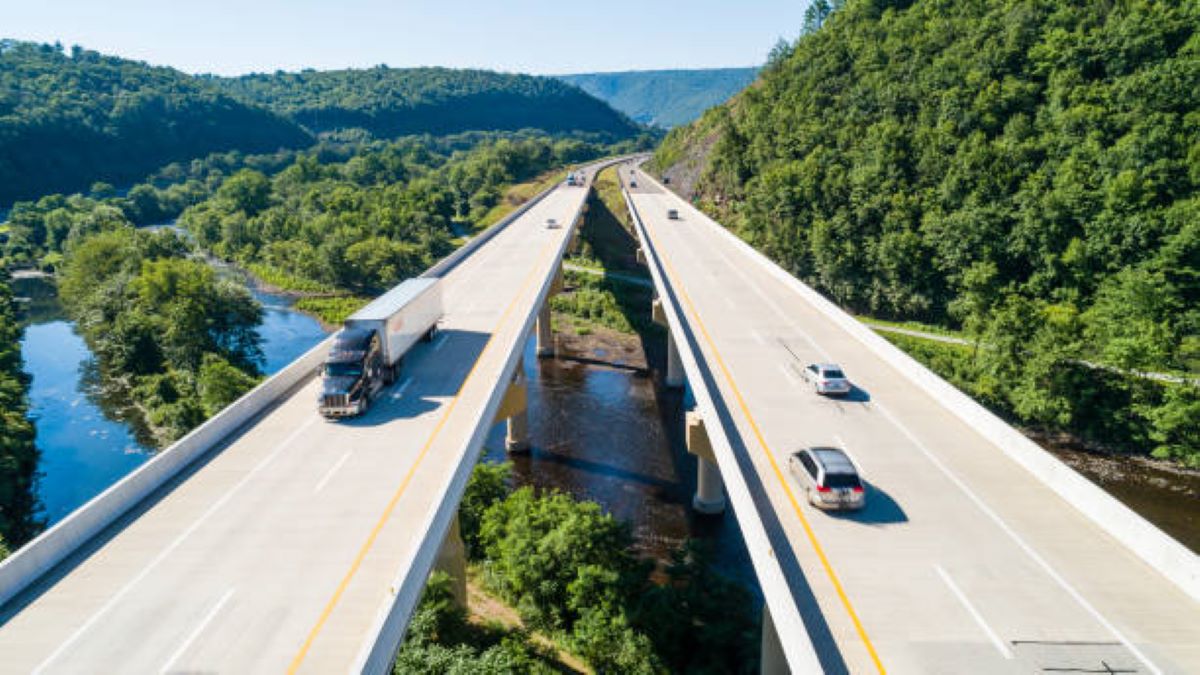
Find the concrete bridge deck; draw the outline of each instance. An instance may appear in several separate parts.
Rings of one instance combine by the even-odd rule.
[[[954,413],[946,399],[934,397],[819,306],[791,280],[703,214],[641,172],[623,164],[619,173],[649,237],[642,250],[659,271],[661,296],[676,305],[683,324],[672,336],[696,353],[702,382],[689,382],[714,396],[717,419],[704,419],[710,434],[726,434],[733,455],[717,456],[721,476],[737,472],[751,492],[755,514],[736,513],[765,522],[772,549],[755,562],[777,561],[788,588],[763,588],[771,611],[787,610],[786,593],[802,613],[817,654],[826,672],[963,673],[1067,672],[1200,673],[1200,603],[1185,588],[1195,583],[1196,556],[1151,535],[1143,541],[1175,555],[1174,582],[1086,514],[1102,502],[1072,503],[1014,459],[992,439]],[[834,445],[848,451],[868,483],[867,508],[860,513],[828,514],[811,507],[787,467],[788,454],[806,445]],[[809,362],[839,362],[856,387],[845,399],[822,398],[803,382],[799,370]],[[682,219],[668,219],[667,210],[677,209]]]
[[[365,668],[385,670],[453,518],[464,484],[520,358],[521,348],[555,275],[588,189],[560,186],[447,273],[444,279],[445,316],[437,338],[407,354],[400,379],[359,419],[330,423],[317,414],[318,381],[309,378],[208,456],[0,609],[0,672],[343,672]],[[546,218],[556,218],[562,228],[547,229]]]

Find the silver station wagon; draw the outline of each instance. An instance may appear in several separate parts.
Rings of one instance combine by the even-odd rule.
[[[865,491],[856,467],[847,455],[840,449],[827,447],[812,447],[799,450],[790,456],[788,464],[789,470],[805,490],[809,502],[820,509],[858,509],[863,507],[865,502]]]

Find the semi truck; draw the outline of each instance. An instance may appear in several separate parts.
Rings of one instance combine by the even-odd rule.
[[[407,280],[351,315],[335,337],[322,369],[322,386],[319,398],[319,413],[330,419],[360,415],[368,409],[371,400],[384,388],[396,380],[404,354],[419,340],[431,341],[443,313],[440,283],[437,278],[416,278]]]

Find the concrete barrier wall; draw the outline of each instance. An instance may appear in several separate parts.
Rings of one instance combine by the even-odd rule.
[[[749,244],[686,202],[687,208],[776,278],[800,294],[830,320],[871,349],[877,355],[970,426],[1091,520],[1196,600],[1200,600],[1200,558],[1115,498],[1026,437],[1002,419],[892,344],[819,293],[791,275]]]
[[[21,548],[0,564],[0,605],[12,598],[96,536],[143,500],[273,404],[276,400],[313,375],[323,361],[331,342],[328,338],[176,442]]]
[[[485,440],[495,422],[495,416],[523,355],[525,341],[522,337],[506,358],[495,387],[481,410],[477,426],[469,439],[456,467],[442,487],[443,499],[413,533],[423,539],[422,545],[417,547],[413,558],[391,585],[394,598],[391,603],[381,608],[350,672],[382,674],[391,672],[413,611],[419,601],[427,580],[452,521],[457,515],[458,507]],[[545,303],[556,274],[551,273],[543,280],[531,310],[524,319],[519,335],[529,336],[541,305]],[[586,198],[572,218],[557,254],[559,260],[570,244],[586,202]],[[612,159],[584,167],[585,172],[596,166],[595,173],[621,159]]]
[[[727,437],[711,393],[707,389],[698,358],[686,336],[681,313],[671,294],[656,251],[637,210],[622,184],[622,193],[631,216],[671,332],[684,367],[689,387],[701,415],[729,497],[739,524],[770,614],[779,634],[790,636],[781,644],[792,673],[821,673],[823,669],[781,567],[778,562],[764,525],[759,517],[753,496],[739,468],[739,462]]]
[[[476,250],[489,241],[509,224],[514,221],[549,194],[557,187],[557,183],[547,188],[525,202],[512,212],[483,231],[420,275],[421,278],[442,277]]]
[[[194,462],[272,404],[281,396],[316,372],[328,352],[330,341],[327,339],[157,455],[21,548],[0,564],[0,606],[27,587],[130,510],[142,500],[167,483]],[[555,185],[536,195],[423,273],[422,277],[442,276],[479,248],[551,192]]]

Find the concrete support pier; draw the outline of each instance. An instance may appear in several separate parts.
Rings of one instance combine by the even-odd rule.
[[[528,436],[527,390],[523,359],[518,364],[513,379],[504,395],[496,415],[496,421],[503,419],[507,422],[506,449],[510,452],[527,452],[530,447]]]
[[[697,455],[697,489],[693,499],[693,509],[704,514],[717,514],[725,511],[726,501],[723,492],[723,483],[702,418],[697,411],[689,411],[686,415],[686,442],[689,453]]]
[[[677,343],[673,334],[668,330],[667,345],[667,370],[664,383],[667,387],[674,388],[682,388],[685,383],[685,374]]]
[[[507,419],[506,448],[509,452],[517,453],[526,452],[530,451],[530,443],[528,437],[528,417],[527,410],[522,410]]]
[[[536,322],[536,354],[540,357],[553,357],[555,353],[555,347],[552,329],[550,302],[555,295],[561,292],[564,286],[564,278],[561,264],[557,270],[548,290],[544,304],[539,310]]]
[[[706,514],[715,514],[723,512],[725,508],[725,498],[723,494],[723,483],[717,465],[702,457],[698,457],[697,472],[697,490],[693,500],[693,508],[698,512]]]
[[[679,388],[685,385],[685,373],[675,337],[669,326],[661,299],[656,297],[652,303],[652,320],[657,324],[667,328],[667,369],[664,379],[665,386],[672,388]]]
[[[440,549],[435,565],[435,569],[447,573],[452,579],[451,589],[457,604],[465,610],[468,601],[467,592],[467,580],[465,546],[461,536],[457,514],[453,520]]]
[[[772,619],[768,606],[764,603],[762,612],[761,631],[761,641],[760,674],[765,675],[788,675],[790,672],[780,638]]]
[[[536,354],[540,357],[553,357],[555,354],[555,347],[551,321],[551,312],[549,299],[543,305],[539,311],[536,322]]]

